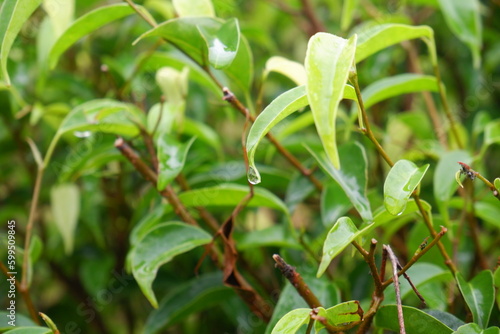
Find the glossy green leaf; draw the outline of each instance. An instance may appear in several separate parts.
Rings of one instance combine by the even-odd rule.
[[[157,146],[158,167],[159,170],[158,174],[157,189],[160,191],[173,181],[182,170],[186,160],[188,152],[196,137],[191,138],[187,143],[180,143],[174,138],[168,135],[163,135],[158,137]]]
[[[435,318],[421,310],[413,307],[403,306],[403,315],[406,332],[408,334],[418,334],[424,332],[427,334],[451,334],[453,330]],[[375,326],[379,328],[383,328],[398,332],[400,331],[397,313],[397,305],[388,305],[380,308],[375,317]]]
[[[484,270],[474,277],[471,281],[467,282],[459,272],[456,275],[456,280],[460,290],[472,314],[474,322],[479,325],[483,329],[487,327],[494,303],[494,293],[493,276],[492,272],[488,270]]]
[[[210,65],[217,69],[227,68],[233,61],[236,56],[240,42],[240,30],[238,21],[236,18],[232,18],[223,23],[217,30],[211,30],[202,26],[198,27],[207,44],[208,50],[208,58]]]
[[[14,329],[6,331],[5,334],[51,334],[53,333],[51,329],[47,328],[47,327],[34,326],[32,327],[18,327]]]
[[[330,175],[341,187],[363,219],[365,221],[369,222],[373,221],[373,217],[369,202],[366,196],[367,178],[367,160],[364,148],[359,143],[346,143],[339,148],[340,162],[345,165],[340,169],[336,169],[326,157],[323,153],[319,153],[309,148],[307,148],[310,153],[318,162],[324,171]]]
[[[371,27],[367,30],[360,33],[356,49],[356,64],[373,54],[388,47],[406,40],[409,40],[417,38],[422,38],[433,41],[428,43],[428,45],[434,48],[433,35],[433,29],[427,26],[414,26],[389,23],[391,24],[384,24]],[[436,58],[434,49],[430,49],[430,53],[434,64]]]
[[[287,248],[302,249],[302,247],[282,225],[276,225],[261,230],[251,231],[246,231],[242,233],[235,231],[234,236],[238,250],[255,249],[261,247],[272,247]]]
[[[243,94],[248,94],[252,86],[253,78],[254,74],[252,50],[247,40],[244,36],[241,36],[238,51],[230,66],[224,69],[223,72],[227,79],[222,83],[232,89],[238,88]]]
[[[349,199],[338,183],[332,182],[324,187],[321,196],[321,213],[322,221],[325,226],[330,226],[339,218],[347,212],[352,206],[352,205]]]
[[[396,215],[400,215],[404,210],[409,198],[421,181],[430,165],[428,164],[418,168],[413,162],[406,160],[399,160],[391,169],[388,174],[384,184],[384,204],[389,213]]]
[[[215,16],[214,8],[211,0],[171,0],[175,10],[179,17],[194,17],[198,16],[213,17]]]
[[[196,247],[209,243],[212,238],[210,234],[197,227],[178,222],[170,222],[161,224],[150,230],[148,234],[131,250],[132,272],[139,286],[146,297],[155,308],[158,308],[158,304],[152,288],[152,284],[160,266],[168,262],[178,255],[187,252]]]
[[[500,178],[495,178],[494,183],[495,188],[500,192]]]
[[[293,334],[297,332],[301,327],[309,322],[311,309],[307,308],[300,308],[289,312],[285,316],[281,318],[273,329],[271,334]]]
[[[457,331],[453,332],[453,334],[498,334],[500,333],[500,329],[497,327],[491,327],[487,329],[483,329],[479,327],[476,323],[469,323],[458,328]]]
[[[74,234],[77,224],[80,211],[80,193],[79,188],[74,184],[69,183],[53,186],[51,190],[51,207],[55,223],[62,237],[66,254],[70,254],[73,250],[74,242]]]
[[[29,18],[33,12],[37,9],[41,2],[41,0],[12,0],[10,1],[4,1],[0,10],[0,76],[7,86],[10,86],[10,78],[7,69],[7,62],[9,53],[16,37],[24,24]]]
[[[306,54],[305,64],[307,76],[307,94],[310,106],[314,117],[316,128],[328,158],[336,169],[340,169],[340,163],[336,141],[336,117],[339,104],[344,95],[345,86],[354,62],[354,56],[356,49],[356,34],[347,40],[331,34],[325,33],[318,33],[310,38],[307,49]]]
[[[480,12],[480,2],[476,0],[460,1],[448,0],[438,0],[443,15],[448,26],[453,33],[457,37],[469,47],[472,53],[474,66],[475,68],[479,67],[481,60],[480,52],[482,45],[482,28]]]
[[[324,314],[320,311],[318,314],[319,316],[323,316],[327,319],[328,323],[334,326],[339,326],[346,325],[353,322],[358,322],[362,320],[363,311],[360,306],[359,302],[355,301],[349,301],[334,306],[325,310],[323,308]],[[325,328],[324,325],[317,321],[315,324],[316,333]]]
[[[273,56],[267,60],[264,71],[263,75],[264,81],[270,73],[275,72],[280,73],[295,82],[297,86],[305,85],[307,82],[307,77],[304,65],[300,63],[290,60],[280,56]]]
[[[368,86],[363,90],[362,95],[365,108],[368,108],[381,101],[392,97],[415,92],[427,91],[438,92],[438,85],[434,76],[423,75],[419,74],[407,73],[385,78],[384,78],[373,83]]]
[[[204,206],[226,206],[235,207],[249,192],[249,188],[246,186],[235,184],[222,184],[217,186],[190,190],[184,192],[179,195],[179,198],[185,206],[189,207]],[[282,211],[282,212],[287,213],[288,211],[284,203],[274,194],[263,188],[254,188],[254,195],[247,205],[249,207],[256,207],[263,206]]]
[[[176,323],[189,315],[214,306],[223,302],[234,295],[230,288],[223,285],[223,279],[221,271],[212,273],[204,274],[176,286],[160,301],[158,309],[152,311],[149,315],[144,326],[144,334],[160,333],[163,328]]]
[[[255,165],[254,156],[258,145],[261,140],[276,124],[289,115],[299,109],[308,105],[305,86],[299,86],[288,91],[282,94],[272,101],[259,115],[256,119],[249,132],[247,139],[246,146],[249,163],[248,181],[253,184],[259,184],[261,180],[260,175]]]
[[[456,330],[461,326],[465,324],[465,322],[460,319],[458,319],[455,315],[442,311],[435,309],[425,309],[424,311],[428,314],[437,319],[453,330]],[[445,304],[447,303],[447,296],[445,296],[446,301]],[[442,286],[440,289],[442,290]]]
[[[102,6],[82,16],[73,22],[68,28],[57,40],[50,51],[49,58],[49,65],[52,70],[55,67],[61,55],[70,47],[83,37],[110,23],[119,19],[135,13],[133,9],[126,3],[119,3],[107,6]]]
[[[458,186],[454,177],[455,173],[459,168],[458,162],[470,163],[471,159],[469,154],[465,151],[458,150],[445,153],[441,156],[434,173],[434,179],[433,183],[434,189],[434,195],[436,199],[441,202],[447,202],[456,190]]]

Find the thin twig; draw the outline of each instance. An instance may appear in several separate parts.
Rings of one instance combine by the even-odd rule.
[[[368,252],[360,245],[355,241],[352,242],[352,244],[361,254],[369,266],[372,276],[374,280],[375,286],[377,290],[381,290],[382,288],[382,282],[379,275],[378,270],[375,263],[374,254],[377,242],[375,239],[372,239],[371,242],[370,252]]]
[[[310,1],[311,0],[301,0],[302,6],[302,12],[308,19],[310,23],[310,26],[309,33],[311,36],[318,32],[322,32],[326,31],[326,29],[322,22],[320,21],[315,12]]]
[[[393,272],[393,281],[395,289],[396,297],[397,304],[398,318],[400,329],[400,334],[406,334],[403,314],[402,303],[401,299],[400,286],[398,278],[398,261],[390,246],[387,245],[382,246],[386,249],[392,264]]]

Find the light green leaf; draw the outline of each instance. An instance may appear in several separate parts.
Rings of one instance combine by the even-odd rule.
[[[217,186],[191,190],[183,192],[179,196],[179,198],[185,206],[189,207],[204,206],[236,206],[249,192],[249,188],[246,186],[234,184],[222,184]],[[254,188],[254,195],[247,205],[249,207],[256,207],[263,206],[282,211],[282,212],[287,213],[288,211],[284,203],[274,194],[263,188]]]
[[[5,334],[53,334],[52,330],[46,327],[32,326],[34,327],[18,327],[14,329],[6,331]]]
[[[276,124],[289,115],[299,109],[308,105],[305,86],[299,86],[288,91],[282,94],[275,99],[259,114],[251,128],[248,135],[246,144],[249,166],[248,179],[250,183],[255,184],[260,183],[261,179],[260,175],[255,165],[254,157],[257,147],[261,140]]]
[[[407,306],[403,306],[403,315],[406,332],[408,334],[418,334],[424,332],[428,334],[451,334],[453,330],[432,316],[416,308]],[[400,331],[397,313],[397,305],[388,305],[380,308],[375,317],[375,326],[379,328],[383,328],[398,332]]]
[[[396,215],[400,215],[404,210],[409,198],[421,181],[429,167],[429,163],[419,168],[413,162],[406,160],[399,160],[390,170],[384,184],[384,204],[389,213]]]
[[[41,2],[41,0],[12,0],[8,1],[4,1],[0,10],[0,78],[2,78],[7,86],[11,84],[9,75],[7,71],[7,61],[10,50],[19,32],[24,24],[29,18],[33,12],[37,9]]]
[[[124,17],[133,14],[134,11],[128,4],[122,3],[106,6],[102,6],[82,16],[73,22],[71,26],[57,39],[50,52],[49,57],[49,65],[52,70],[55,67],[61,55],[81,38],[91,33],[105,25]]]
[[[62,237],[66,254],[70,254],[73,250],[74,242],[74,233],[77,225],[80,208],[80,194],[79,189],[75,184],[68,183],[57,185],[52,187],[51,192],[51,207],[55,223]]]
[[[157,152],[159,168],[157,187],[159,191],[164,190],[166,186],[172,182],[183,169],[187,156],[189,150],[195,139],[195,137],[191,138],[187,143],[183,144],[180,143],[172,137],[168,135],[162,135],[158,137],[157,146]]]
[[[327,318],[328,323],[334,326],[339,326],[350,323],[354,322],[358,322],[362,320],[363,311],[360,306],[359,302],[355,301],[349,301],[334,306],[325,310],[326,311],[324,316]],[[315,322],[315,328],[317,332],[326,327],[319,322]],[[318,315],[322,316],[321,312]]]
[[[406,40],[409,40],[417,38],[423,38],[431,49],[429,51],[431,55],[432,63],[436,64],[436,57],[434,44],[433,29],[427,26],[414,26],[399,24],[394,24],[384,24],[371,27],[366,31],[359,33],[359,38],[356,49],[356,64],[373,54],[388,47]]]
[[[270,72],[276,72],[281,74],[287,77],[293,81],[299,86],[307,84],[307,77],[304,65],[300,63],[286,59],[286,58],[278,56],[273,56],[267,60],[264,71],[263,76],[263,80],[264,82]]]
[[[201,16],[210,17],[214,17],[215,13],[213,5],[211,0],[171,0],[175,10],[179,17],[194,17]]]
[[[495,178],[494,183],[495,188],[500,192],[500,178]]]
[[[347,82],[349,74],[353,66],[355,52],[356,50],[356,34],[347,40],[331,34],[325,33],[316,33],[309,41],[306,53],[305,64],[308,82],[307,83],[307,94],[309,102],[314,118],[316,127],[326,153],[330,161],[337,170],[341,167],[337,150],[336,137],[336,128],[335,123],[339,104],[344,95],[345,86]]]
[[[221,69],[229,67],[236,56],[240,42],[240,32],[238,20],[236,18],[232,18],[223,23],[217,30],[213,30],[200,26],[199,29],[207,44],[208,50],[208,58],[210,65],[217,69]]]
[[[463,42],[470,48],[473,56],[474,67],[479,68],[481,60],[480,50],[482,46],[482,27],[480,13],[480,2],[476,0],[461,1],[449,0],[438,0],[441,10],[441,11],[450,30]]]
[[[491,327],[487,329],[482,329],[475,323],[469,323],[458,328],[457,331],[453,332],[453,334],[498,334],[500,333],[500,329],[497,327]]]
[[[223,285],[223,279],[221,271],[202,275],[193,279],[175,286],[160,302],[158,309],[154,310],[149,314],[144,327],[144,334],[161,333],[161,329],[176,323],[189,315],[214,306],[221,303],[235,295],[230,288]]]
[[[340,26],[342,31],[347,31],[350,26],[352,22],[354,12],[358,6],[359,2],[359,0],[344,0],[343,2],[341,18]]]
[[[273,329],[272,334],[293,334],[297,332],[303,325],[309,323],[311,309],[305,308],[300,308],[289,312],[285,316],[281,318]]]
[[[43,7],[47,14],[50,18],[50,22],[54,31],[55,37],[58,37],[69,27],[73,20],[74,13],[75,1],[73,0],[60,1],[58,0],[43,0]]]
[[[142,291],[153,307],[158,308],[158,304],[152,288],[152,284],[160,266],[168,262],[178,255],[187,252],[196,247],[209,243],[212,238],[210,234],[197,227],[178,222],[169,222],[161,224],[150,230],[148,234],[133,247],[131,251],[132,269],[133,275]]]
[[[318,162],[324,171],[330,175],[341,187],[356,209],[360,214],[364,221],[370,222],[373,221],[373,217],[369,202],[366,196],[367,178],[367,160],[365,150],[360,144],[351,142],[343,145],[339,148],[340,161],[345,166],[340,169],[335,169],[331,162],[326,158],[324,154],[316,152],[310,148],[306,147],[311,154]]]
[[[484,270],[474,277],[471,281],[467,282],[458,271],[456,275],[456,280],[460,290],[473,316],[473,321],[483,329],[487,327],[494,303],[494,294],[493,275],[490,270]]]
[[[381,79],[371,84],[363,90],[362,95],[365,108],[368,108],[381,101],[392,97],[415,92],[427,91],[438,92],[438,87],[437,82],[434,76],[424,75],[420,74],[407,73]]]
[[[434,173],[434,195],[436,199],[441,202],[447,202],[456,190],[458,186],[454,177],[455,173],[459,168],[458,161],[469,164],[471,160],[470,155],[465,151],[458,150],[445,153],[441,156]]]
[[[173,105],[184,105],[188,91],[188,85],[189,67],[184,67],[181,72],[171,67],[161,67],[156,73],[155,79],[163,94],[168,102]]]
[[[500,143],[500,120],[496,120],[498,121],[489,122],[484,129],[484,145],[482,146],[486,146],[486,147],[495,143]]]

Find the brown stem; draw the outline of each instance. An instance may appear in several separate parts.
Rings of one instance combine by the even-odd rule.
[[[400,286],[398,278],[398,261],[390,246],[388,245],[383,245],[384,249],[386,249],[392,264],[393,272],[393,281],[395,289],[396,297],[397,304],[398,318],[400,329],[400,334],[406,334],[404,321],[400,289]]]
[[[360,245],[355,241],[352,242],[352,245],[360,252],[363,257],[365,261],[369,265],[370,271],[374,280],[376,290],[381,290],[382,288],[382,283],[375,263],[374,254],[377,242],[374,238],[371,241],[370,252],[367,251]]]
[[[326,31],[326,29],[322,22],[320,21],[315,12],[310,1],[311,0],[301,0],[302,6],[302,12],[308,19],[310,23],[311,28],[309,30],[309,35],[313,35],[318,32],[322,32]]]

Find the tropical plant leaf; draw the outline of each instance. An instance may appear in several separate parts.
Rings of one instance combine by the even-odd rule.
[[[488,325],[495,298],[494,291],[495,293],[493,282],[493,273],[489,270],[484,270],[474,277],[471,281],[467,283],[459,271],[456,275],[456,280],[460,290],[472,314],[474,322],[480,326],[478,327],[485,329]]]
[[[406,332],[408,334],[416,334],[424,332],[431,334],[451,334],[453,330],[432,316],[416,308],[408,306],[403,306],[403,315]],[[376,327],[388,329],[392,331],[398,332],[400,331],[397,313],[397,305],[389,305],[379,308],[375,317],[375,325]]]
[[[158,137],[157,146],[157,153],[159,166],[157,188],[160,191],[173,181],[182,170],[185,164],[188,152],[196,138],[194,137],[190,139],[186,144],[182,144],[173,138],[167,135],[163,135]]]
[[[238,20],[235,17],[223,23],[217,30],[211,30],[200,26],[199,29],[207,44],[208,50],[208,60],[211,66],[212,66],[216,69],[223,69],[228,67],[233,61],[236,56],[240,42],[240,32]]]
[[[271,334],[293,334],[297,332],[301,327],[309,322],[310,315],[311,309],[307,308],[299,308],[291,311],[281,318],[272,330]]]

